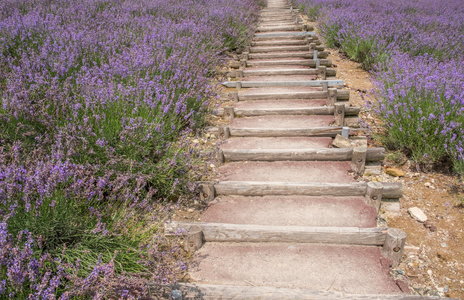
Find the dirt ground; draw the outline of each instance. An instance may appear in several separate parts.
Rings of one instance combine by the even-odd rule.
[[[371,180],[403,182],[405,187],[404,195],[400,200],[400,211],[396,213],[388,212],[382,215],[389,227],[402,229],[408,234],[403,261],[396,269],[392,270],[392,275],[409,283],[411,294],[442,296],[464,299],[464,252],[463,248],[464,234],[464,206],[459,205],[459,200],[464,201],[464,182],[462,178],[437,172],[420,172],[415,165],[400,154],[386,151],[388,159],[384,161],[383,168],[392,167],[405,171],[405,177],[396,177],[385,174],[374,176]],[[327,49],[331,53],[329,57],[337,68],[337,78],[343,80],[346,88],[350,89],[350,104],[358,106],[375,103],[375,98],[372,92],[373,85],[369,73],[361,69],[360,64],[351,61],[336,49]],[[369,124],[373,132],[380,131],[379,120],[372,111],[365,107],[361,112],[360,117],[361,121]],[[411,217],[407,210],[412,207],[418,207],[424,212],[428,219],[424,224]]]

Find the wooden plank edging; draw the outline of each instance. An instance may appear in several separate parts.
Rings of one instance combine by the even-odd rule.
[[[315,87],[321,87],[325,82],[330,86],[343,86],[343,80],[312,80],[308,81],[230,81],[224,82],[221,84],[228,88],[236,87],[240,83],[242,88],[248,88],[269,87],[288,87],[292,86]]]
[[[226,161],[242,161],[246,160],[253,161],[282,161],[286,160],[299,161],[309,160],[320,161],[342,161],[351,160],[353,153],[353,148],[317,148],[315,149],[261,149],[255,150],[243,149],[223,150],[224,157]],[[366,161],[379,161],[384,159],[385,155],[385,148],[368,148],[366,154]]]
[[[213,184],[215,195],[233,195],[254,196],[277,195],[301,195],[324,196],[366,196],[368,183],[364,182],[342,183],[307,183],[285,182],[251,181],[218,181]],[[382,199],[395,198],[401,198],[403,194],[403,183],[381,183],[383,187],[382,194]]]
[[[240,117],[253,116],[276,115],[332,115],[335,111],[334,107],[321,106],[319,107],[293,108],[278,108],[256,109],[234,109],[235,116]],[[360,107],[350,107],[345,105],[345,116],[357,116],[360,111]],[[224,108],[219,108],[216,114],[218,116],[224,116]]]
[[[304,128],[290,128],[286,129],[272,128],[229,128],[230,132],[230,136],[243,137],[295,137],[300,136],[309,137],[313,136],[322,137],[334,137],[342,132],[342,127],[340,126],[336,127],[328,126],[326,127]]]
[[[341,89],[329,88],[329,91],[322,91],[324,90],[316,91],[301,91],[289,93],[288,91],[276,92],[252,92],[254,93],[240,92],[238,94],[238,98],[240,101],[253,100],[266,100],[289,99],[326,99],[329,95],[331,91],[336,91],[336,96],[333,100],[334,104],[338,100],[349,100],[350,95],[350,91]]]
[[[168,285],[160,286],[149,282],[150,293],[151,299],[171,299],[173,290],[182,293],[182,299],[211,299],[234,300],[291,300],[296,299],[309,300],[332,299],[363,300],[381,300],[386,299],[409,300],[451,299],[453,298],[429,297],[416,295],[396,294],[348,294],[343,292],[325,291],[316,291],[301,289],[278,288],[274,287],[244,286],[220,285],[197,283],[180,283],[173,285]]]
[[[367,184],[364,182],[349,183],[345,184],[335,183],[307,183],[271,182],[249,181],[220,181],[214,184],[216,195],[233,195],[254,196],[277,195],[301,195],[324,196],[365,196],[367,189]]]
[[[271,226],[257,225],[237,224],[215,223],[185,222],[174,222],[165,223],[165,232],[174,233],[179,229],[183,229],[188,232],[191,228],[200,228],[203,233],[204,241],[207,242],[277,242],[300,243],[318,243],[356,245],[381,246],[385,243],[387,228],[328,227],[290,226]]]

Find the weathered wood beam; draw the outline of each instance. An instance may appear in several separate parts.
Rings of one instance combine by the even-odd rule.
[[[292,58],[300,58],[311,59],[315,58],[314,53],[308,52],[299,52],[293,51],[295,52],[270,52],[252,53],[248,55],[249,59],[274,59],[281,58],[285,59]],[[328,52],[326,51],[320,51],[322,52],[318,52],[317,59],[327,58],[328,56]]]
[[[261,76],[284,75],[318,75],[318,70],[309,68],[305,69],[294,69],[288,68],[286,69],[272,69],[266,70],[260,69],[256,70],[252,69],[248,69],[243,71],[243,77],[256,76]],[[336,76],[336,70],[332,68],[327,68],[327,76]],[[226,75],[233,78],[238,78],[238,76],[233,72],[237,71],[231,71]]]
[[[313,31],[290,31],[288,32],[273,32],[259,33],[255,33],[254,36],[255,39],[263,38],[267,38],[286,37],[304,37],[311,36],[317,34]]]
[[[312,136],[325,137],[333,137],[341,133],[343,127],[335,127],[327,126],[329,127],[305,128],[292,128],[288,129],[270,128],[229,128],[230,136],[245,137],[290,137],[303,136],[308,137]]]
[[[392,261],[392,267],[398,266],[402,257],[402,256],[407,235],[403,230],[393,228],[388,229],[386,239],[382,251],[382,255],[388,258]]]
[[[364,172],[366,160],[367,152],[367,148],[361,147],[357,147],[353,149],[353,153],[351,163],[351,168],[354,173],[361,176]]]
[[[273,60],[251,60],[247,62],[247,66],[251,67],[274,66],[279,66],[283,65],[288,66],[294,65],[301,66],[308,66],[312,68],[316,68],[316,63],[317,62],[312,59],[302,59],[294,60],[280,59],[277,59]],[[333,62],[329,59],[319,59],[320,65],[331,67]],[[233,64],[230,65],[233,66]]]
[[[335,114],[335,107],[330,107],[322,106],[320,107],[294,108],[280,108],[258,109],[234,109],[235,116],[239,117],[252,116],[277,115],[330,115]],[[354,116],[358,115],[360,111],[360,107],[350,107],[345,105],[345,116]],[[220,116],[224,116],[224,108],[219,108],[216,115]]]
[[[329,88],[328,91],[300,91],[294,92],[290,91],[286,92],[266,92],[266,91],[251,93],[242,92],[238,93],[238,101],[255,100],[266,100],[289,99],[329,99],[332,101],[334,98],[334,103],[340,100],[349,100],[350,93],[349,90],[338,90],[334,88]],[[333,106],[332,104],[327,106]]]
[[[215,184],[216,195],[236,195],[253,196],[276,195],[292,195],[331,196],[362,196],[366,194],[367,186],[366,182],[341,184],[335,183],[295,183],[281,182],[235,181],[221,181]]]
[[[294,24],[296,25],[284,26],[278,26],[280,25],[272,26],[259,26],[256,28],[256,32],[264,32],[283,31],[301,31],[303,28],[303,26],[298,25]]]
[[[319,149],[263,149],[255,150],[243,149],[223,150],[224,157],[226,161],[242,161],[246,160],[253,161],[284,161],[288,160],[295,161],[304,161],[308,160],[321,161],[350,161],[353,155],[353,148],[321,148]],[[385,155],[385,148],[367,148],[366,159],[368,161],[379,161],[384,159]]]
[[[335,103],[334,106],[334,113],[335,125],[340,126],[344,126],[345,124],[345,111],[346,107],[344,103]]]
[[[367,191],[365,197],[365,203],[370,206],[374,207],[377,211],[378,212],[380,208],[382,198],[383,190],[383,184],[379,182],[369,182],[367,185]]]
[[[188,231],[192,228],[201,228],[205,242],[278,242],[301,243],[315,243],[338,244],[362,245],[379,246],[384,245],[386,228],[329,227],[288,226],[270,226],[258,225],[236,224],[214,223],[204,223],[174,222],[165,223],[165,230],[168,232],[176,232],[179,228]]]
[[[297,86],[316,87],[320,87],[325,82],[330,86],[343,86],[343,80],[310,80],[308,81],[231,81],[223,82],[222,85],[230,88],[237,87],[239,84],[243,88],[271,87],[280,87]]]
[[[438,297],[429,297],[417,295],[393,294],[348,294],[344,292],[324,291],[316,291],[300,289],[279,288],[273,287],[239,286],[223,285],[196,283],[181,283],[174,285],[169,285],[160,286],[153,283],[149,283],[151,300],[172,299],[173,292],[179,292],[186,299],[211,299],[234,300],[287,300],[294,299],[309,300],[332,299],[361,300],[381,300],[385,299],[390,300],[423,300],[438,299]],[[439,298],[442,299],[452,299],[450,298]]]
[[[367,182],[342,183],[308,183],[278,182],[243,181],[218,181],[214,185],[216,195],[236,195],[253,196],[276,195],[288,195],[337,196],[366,196],[367,192]],[[403,194],[403,183],[382,183],[383,187],[382,195],[382,199],[390,199],[401,198]]]

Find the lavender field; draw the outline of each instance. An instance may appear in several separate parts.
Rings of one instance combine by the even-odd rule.
[[[224,62],[224,52],[239,47],[251,32],[258,15],[259,0],[176,0],[4,0],[0,2],[0,245],[0,298],[35,299],[143,298],[148,292],[146,282],[165,283],[173,282],[184,267],[178,246],[157,236],[157,229],[169,212],[170,205],[182,200],[190,192],[188,182],[196,179],[198,155],[182,140],[203,125],[209,99],[216,97],[209,81],[215,76],[215,67]]]
[[[350,58],[361,63],[364,68],[373,72],[379,103],[376,111],[383,121],[386,132],[384,143],[391,148],[401,150],[423,165],[430,165],[435,163],[452,165],[459,173],[464,173],[464,51],[464,7],[461,0],[442,1],[428,0],[407,1],[393,0],[294,0],[293,3],[303,11],[314,21],[318,21],[320,30],[328,46],[340,48]]]

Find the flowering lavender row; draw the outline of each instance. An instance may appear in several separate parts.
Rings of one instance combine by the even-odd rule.
[[[365,68],[374,70],[376,78],[376,87],[381,98],[378,114],[382,117],[387,133],[387,141],[390,145],[409,151],[416,160],[427,162],[451,160],[457,170],[464,171],[464,155],[462,142],[464,135],[464,56],[462,50],[464,46],[464,7],[460,0],[444,1],[425,0],[411,1],[387,0],[351,0],[347,1],[335,0],[294,0],[294,3],[315,20],[319,20],[321,32],[330,46],[338,47],[351,58],[362,63]]]
[[[224,60],[223,51],[240,47],[253,28],[258,15],[259,3],[254,0],[182,0],[176,1],[154,0],[5,0],[0,2],[0,192],[0,297],[40,299],[59,297],[117,297],[140,298],[148,292],[143,282],[147,278],[159,283],[171,282],[183,268],[179,248],[164,241],[141,247],[153,238],[170,209],[166,199],[180,199],[188,190],[187,182],[198,172],[194,161],[197,156],[182,139],[201,125],[210,99],[216,96],[210,83],[216,68]]]

